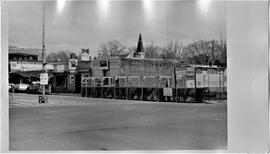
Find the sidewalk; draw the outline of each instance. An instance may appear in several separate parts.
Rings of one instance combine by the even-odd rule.
[[[216,104],[225,103],[226,105],[227,101],[228,100],[206,100],[205,103],[210,104]]]
[[[68,96],[72,96],[81,97],[81,94],[79,93],[51,93],[48,95],[55,95]]]

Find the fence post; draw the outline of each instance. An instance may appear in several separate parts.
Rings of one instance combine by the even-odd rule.
[[[222,94],[221,81],[221,70],[220,68],[218,72],[219,74],[219,88],[220,86],[219,90],[220,94],[220,99],[222,99]]]
[[[116,92],[115,93],[116,86],[116,80],[114,75],[114,82],[113,93],[113,97],[115,100],[116,96],[115,98]]]
[[[125,82],[126,80],[125,84],[126,83],[125,85],[126,89],[125,87],[126,91],[125,89],[126,96],[126,100],[130,99],[129,98],[128,94],[129,96],[128,87],[128,83],[127,85],[128,81],[128,77],[127,76]]]
[[[174,81],[175,85],[175,96],[176,94],[175,98],[176,104],[178,101],[178,96],[177,89],[177,85],[176,72],[176,66],[174,66],[174,77],[175,83]]]
[[[141,98],[139,99],[143,100],[144,91],[143,88],[143,75],[141,79],[140,77],[141,81],[140,79],[141,91]]]
[[[196,65],[195,67],[194,75],[194,79],[195,91],[195,98],[196,102],[198,97],[197,96],[197,91],[196,78]]]

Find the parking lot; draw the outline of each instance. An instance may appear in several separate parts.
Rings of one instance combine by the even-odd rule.
[[[38,95],[19,93],[15,93],[13,99],[10,98],[9,106],[10,106],[9,114],[10,132],[10,151],[18,151],[22,150],[27,151],[43,151],[74,150],[78,151],[89,150],[187,150],[226,149],[227,145],[227,107],[226,103],[214,104],[197,104],[158,102],[152,102],[110,99],[86,98],[74,96],[49,95],[49,104],[38,104]]]

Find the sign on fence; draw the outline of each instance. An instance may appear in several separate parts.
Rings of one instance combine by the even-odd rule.
[[[203,88],[204,87],[208,87],[209,85],[208,79],[209,77],[206,71],[201,71],[201,73],[197,73],[196,76],[196,87]]]
[[[140,87],[140,77],[138,76],[129,76],[128,79],[128,86],[131,87]]]
[[[182,68],[176,68],[176,78],[178,79],[182,79],[184,76],[186,71]]]
[[[163,88],[163,96],[173,96],[172,92],[172,88]]]
[[[186,80],[186,87],[189,88],[195,88],[195,85],[194,80]]]
[[[48,83],[48,73],[41,73],[40,76],[40,84],[43,85],[47,85]]]

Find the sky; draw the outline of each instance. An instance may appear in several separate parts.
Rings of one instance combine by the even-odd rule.
[[[226,40],[226,6],[224,2],[210,1],[206,4],[196,0],[192,1],[155,1],[151,0],[125,1],[97,0],[99,1],[69,1],[62,0],[58,1],[8,1],[9,35],[9,45],[27,48],[42,48],[42,7],[45,6],[45,44],[48,52],[63,50],[68,50],[77,53],[81,52],[81,48],[89,48],[92,56],[97,56],[101,44],[113,40],[117,40],[127,47],[132,47],[137,45],[139,34],[141,33],[144,45],[149,45],[153,42],[156,46],[165,46],[169,40],[176,41],[185,45],[199,40],[220,39]]]

